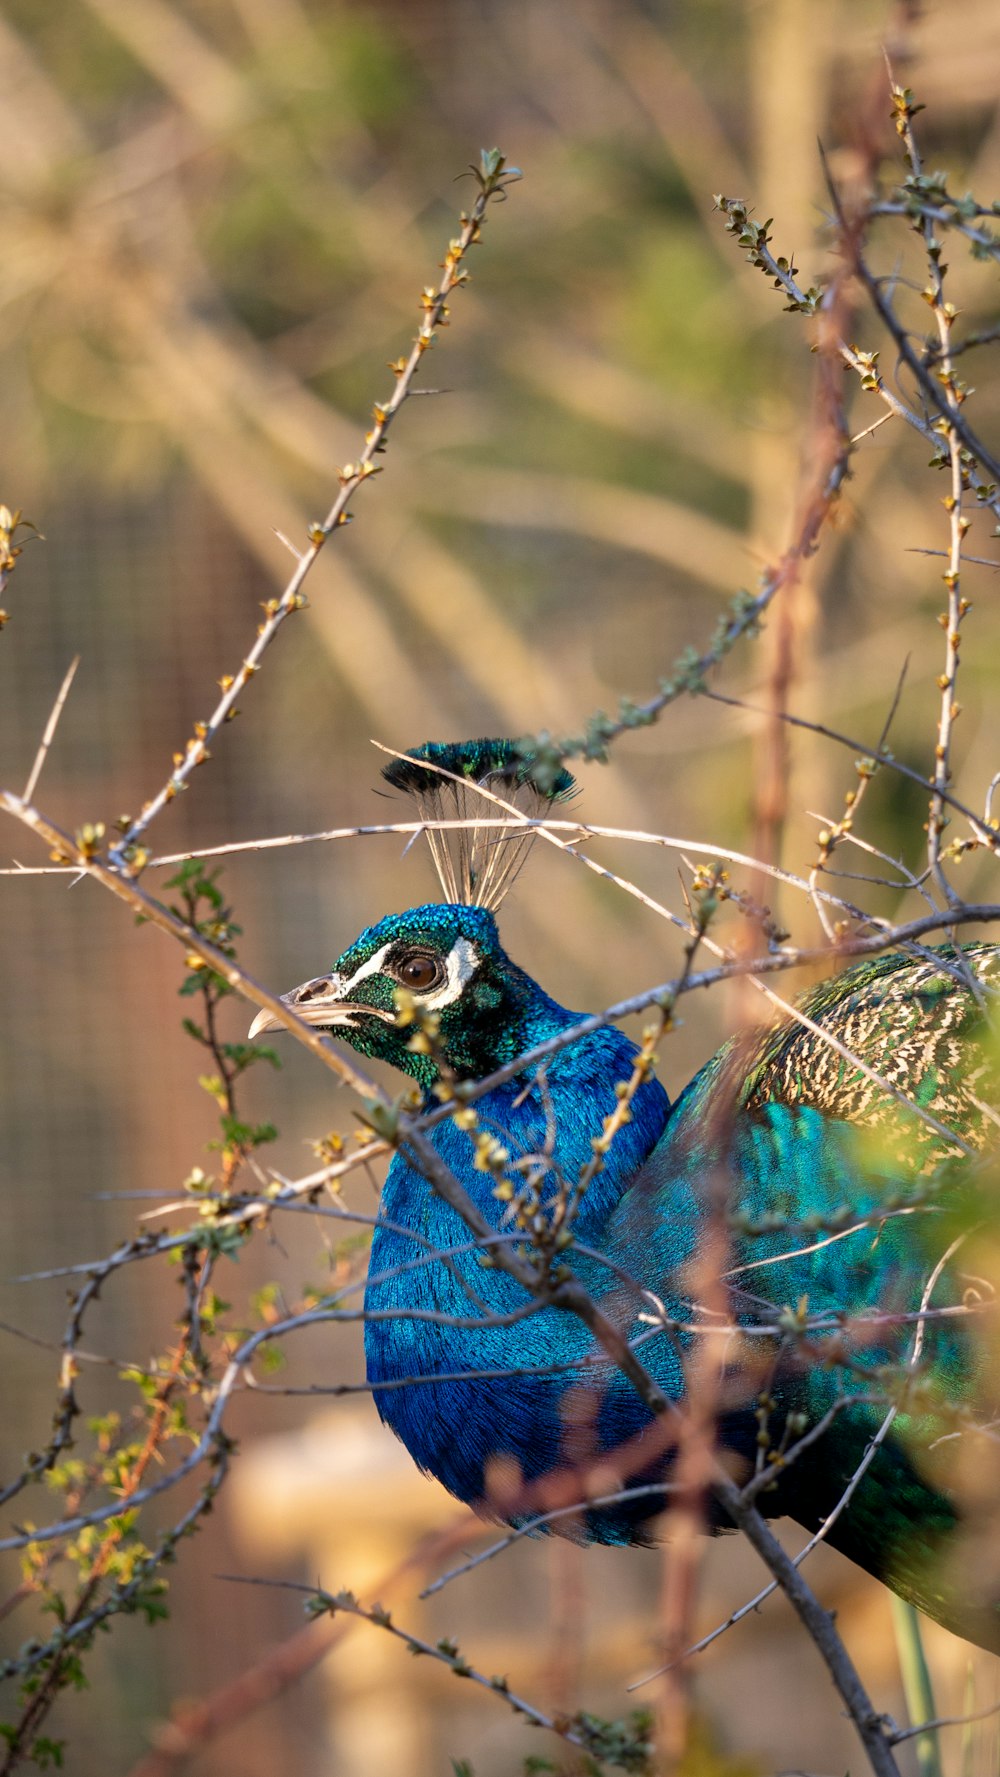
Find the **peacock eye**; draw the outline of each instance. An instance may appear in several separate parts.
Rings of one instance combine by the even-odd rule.
[[[414,952],[405,956],[397,963],[395,971],[400,984],[414,992],[425,992],[437,985],[443,980],[443,973],[439,960],[425,952]]]

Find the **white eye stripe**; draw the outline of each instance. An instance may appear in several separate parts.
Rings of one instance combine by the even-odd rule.
[[[447,959],[447,980],[441,987],[429,994],[419,996],[422,1005],[430,1010],[439,1010],[457,1000],[479,964],[479,953],[475,945],[463,937],[459,936]]]
[[[353,990],[361,980],[381,972],[383,963],[392,945],[387,942],[376,953],[360,966],[350,978],[335,975],[332,979],[337,983],[337,998],[349,999]]]
[[[446,962],[447,980],[432,993],[418,995],[422,1004],[430,1010],[438,1010],[456,1001],[478,966],[480,959],[477,947],[464,937],[459,937],[449,954]],[[350,1000],[358,983],[367,977],[382,972],[383,965],[394,944],[390,942],[384,945],[349,978],[333,976],[330,983],[335,986],[337,998]]]

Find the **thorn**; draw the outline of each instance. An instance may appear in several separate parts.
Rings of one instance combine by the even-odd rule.
[[[274,527],[274,533],[278,538],[281,543],[285,546],[297,561],[302,561],[302,554],[282,531]]]

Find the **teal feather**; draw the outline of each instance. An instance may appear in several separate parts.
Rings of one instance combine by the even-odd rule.
[[[895,955],[874,959],[816,988],[799,1003],[806,1016],[888,1081],[912,1078],[917,1102],[958,1138],[951,1141],[826,1045],[819,1034],[790,1020],[754,1040],[735,1039],[707,1066],[678,1102],[662,1140],[610,1219],[617,1257],[643,1258],[639,1275],[650,1280],[671,1264],[677,1234],[656,1240],[669,1221],[679,1181],[725,1172],[727,1216],[735,1234],[729,1282],[733,1310],[741,1319],[760,1322],[760,1303],[832,1319],[834,1330],[788,1349],[772,1382],[774,1444],[789,1412],[803,1412],[813,1425],[845,1394],[861,1397],[778,1482],[772,1509],[784,1509],[813,1531],[833,1510],[886,1414],[910,1355],[927,1281],[956,1229],[945,1213],[956,1192],[954,1155],[966,1147],[983,1152],[996,1137],[989,1107],[999,1097],[996,1055],[977,1001],[952,972],[953,951],[923,961]],[[988,1417],[1000,1391],[990,1375],[973,1322],[954,1319],[925,1322],[914,1401],[903,1400],[892,1430],[827,1540],[959,1633],[1000,1649],[1000,1619],[992,1601],[958,1596],[942,1558],[960,1518],[952,1493],[957,1415],[979,1403]],[[984,991],[1000,986],[1000,950],[981,944],[962,953]],[[961,1303],[966,1288],[959,1254],[933,1292],[935,1309]],[[864,1315],[903,1317],[864,1338]]]

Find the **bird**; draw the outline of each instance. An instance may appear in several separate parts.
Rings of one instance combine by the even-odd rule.
[[[715,1454],[767,1517],[791,1516],[953,1632],[1000,1653],[1000,1588],[973,1537],[974,1510],[955,1477],[994,1475],[996,1398],[987,1335],[994,1292],[984,1251],[1000,1075],[989,1015],[1000,991],[1000,947],[987,942],[879,952],[810,988],[775,1026],[736,1033],[672,1102],[654,1071],[650,1032],[638,1045],[614,1022],[564,1008],[503,949],[496,916],[543,818],[576,793],[571,775],[505,738],[417,746],[384,768],[389,785],[413,798],[429,839],[444,899],[386,915],[361,933],[328,970],[281,997],[304,1021],[408,1075],[429,1141],[501,1244],[582,1285],[607,1322],[625,1338],[669,1408],[657,1414],[579,1315],[529,1294],[431,1185],[404,1139],[389,1163],[372,1242],[365,1298],[365,1365],[379,1413],[424,1472],[493,1520],[598,1544],[650,1543],[669,1498],[680,1422],[695,1387],[712,1387]],[[733,1528],[710,1488],[703,1507],[709,1532]],[[703,1263],[710,1237],[722,1243],[724,1264],[713,1278]],[[280,1028],[264,1011],[249,1034]],[[471,1101],[468,1084],[499,1078]]]

